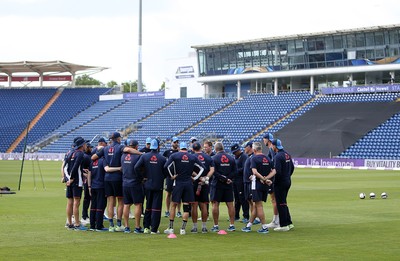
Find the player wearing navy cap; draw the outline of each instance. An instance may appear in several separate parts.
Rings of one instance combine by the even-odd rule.
[[[126,152],[122,154],[121,163],[122,163],[123,183],[123,203],[124,201],[123,216],[125,229],[124,230],[125,233],[130,233],[131,231],[129,225],[129,218],[130,208],[133,203],[135,206],[134,212],[135,220],[135,226],[134,233],[142,233],[143,231],[140,226],[140,220],[142,212],[142,207],[144,200],[144,191],[142,181],[143,180],[142,176],[134,170],[134,166],[138,161],[141,155],[133,154]],[[127,139],[127,146],[137,150],[139,145],[137,141],[132,139]]]
[[[273,216],[272,220],[268,225],[269,228],[275,228],[280,226],[279,223],[279,218],[278,211],[276,203],[275,195],[273,186],[270,186],[270,190],[269,192],[271,200],[271,203],[273,207]],[[268,152],[267,156],[272,162],[275,156],[275,153],[272,147],[273,134],[269,133],[265,133],[263,137],[263,141],[264,145],[268,148]],[[274,178],[272,178],[272,183],[274,180]]]
[[[201,177],[193,182],[193,186],[195,194],[195,201],[192,205],[192,215],[193,227],[191,231],[193,233],[197,233],[198,229],[197,227],[198,211],[198,206],[200,206],[201,213],[202,229],[202,233],[207,233],[208,231],[206,225],[207,220],[208,216],[208,211],[207,206],[209,203],[209,181],[212,176],[214,172],[214,163],[211,157],[207,154],[201,151],[201,145],[197,142],[193,142],[192,148],[195,154],[194,154],[204,166],[205,168]]]
[[[216,154],[213,159],[215,166],[214,178],[213,178],[210,190],[210,198],[212,202],[212,212],[214,221],[214,225],[211,231],[215,232],[219,232],[219,227],[218,223],[219,219],[219,206],[220,202],[226,202],[227,207],[230,221],[230,225],[227,231],[235,231],[234,221],[234,217],[235,213],[233,202],[233,179],[237,174],[237,169],[235,159],[224,151],[224,147],[222,143],[218,142],[214,145]]]
[[[288,231],[294,228],[294,226],[292,223],[291,217],[289,209],[287,205],[287,198],[288,192],[291,186],[291,176],[294,171],[294,165],[291,156],[284,149],[280,140],[276,139],[272,141],[273,148],[276,153],[274,161],[275,172],[268,175],[267,178],[270,178],[275,175],[275,179],[273,183],[276,199],[277,206],[278,210],[280,223],[280,227],[275,228],[274,231]],[[272,184],[272,180],[267,183]]]
[[[69,229],[80,230],[88,230],[80,223],[79,216],[79,210],[80,202],[82,194],[82,188],[83,184],[82,175],[83,171],[82,164],[84,156],[84,151],[86,148],[86,141],[81,137],[79,137],[74,140],[75,142],[74,151],[69,156],[66,163],[68,167],[66,178],[66,186],[67,208],[66,208],[68,224],[69,224]],[[75,218],[75,223],[76,224],[72,225],[72,213]]]
[[[170,209],[172,193],[174,185],[174,181],[170,179],[169,174],[165,180],[166,199],[165,200],[166,206],[165,217],[169,217],[170,214],[169,209]],[[179,138],[175,136],[174,136],[171,141],[171,148],[163,153],[163,156],[168,159],[170,155],[179,151]],[[177,217],[182,217],[181,210],[181,204],[180,202],[177,206],[178,209],[177,213]]]
[[[242,207],[243,214],[243,218],[242,222],[247,223],[249,219],[249,205],[247,200],[245,199],[244,194],[243,172],[245,163],[248,157],[247,154],[243,153],[240,146],[237,143],[231,146],[231,151],[234,156],[238,172],[233,181],[235,204],[234,202],[235,210],[235,221],[240,219],[240,210]]]
[[[121,136],[119,132],[114,132],[111,137],[112,143],[92,156],[92,160],[95,160],[99,158],[104,156],[105,176],[105,192],[107,199],[107,204],[109,223],[110,223],[109,230],[111,232],[123,232],[124,228],[121,222],[123,211],[123,197],[122,180],[121,161],[121,157],[123,152],[128,152],[132,154],[142,154],[136,150],[132,148],[125,147],[124,145],[121,145]],[[114,226],[113,217],[116,201],[118,201],[117,216],[117,227]],[[119,171],[112,172],[108,167],[119,168]]]
[[[86,148],[84,152],[84,157],[82,165],[83,171],[83,187],[84,197],[82,207],[82,215],[81,224],[86,225],[90,223],[88,210],[90,206],[91,198],[88,186],[87,177],[91,170],[91,162],[92,150],[93,146],[91,144],[89,140],[87,140],[86,143]]]
[[[161,156],[158,151],[158,142],[152,139],[150,148],[151,150],[150,152],[143,155],[141,157],[134,167],[135,173],[141,173],[145,179],[145,184],[144,182],[146,197],[146,209],[144,218],[144,222],[145,233],[157,234],[160,223],[161,217],[162,202],[163,192],[163,188],[164,180],[167,174],[167,172],[164,166],[166,162],[165,157]]]
[[[172,201],[170,211],[170,222],[169,227],[163,232],[170,234],[174,232],[173,227],[175,211],[176,206],[179,202],[183,202],[183,209],[182,226],[180,230],[180,234],[183,235],[187,232],[185,230],[191,208],[190,203],[194,202],[194,195],[192,181],[192,177],[194,181],[199,178],[204,171],[204,167],[202,163],[193,155],[188,153],[187,149],[187,145],[184,141],[180,145],[180,151],[175,153],[171,155],[165,165],[171,177],[176,183],[175,187],[172,193]],[[195,170],[196,168],[198,171],[197,175],[193,177],[192,176]]]

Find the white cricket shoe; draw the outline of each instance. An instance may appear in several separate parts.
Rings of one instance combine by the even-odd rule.
[[[286,232],[290,230],[289,226],[283,226],[285,227],[280,227],[274,228],[274,231],[281,232]]]

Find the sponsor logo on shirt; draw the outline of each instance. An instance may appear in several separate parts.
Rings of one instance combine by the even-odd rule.
[[[185,163],[189,162],[188,156],[185,154],[184,154],[181,159],[181,162],[185,162]]]
[[[153,164],[157,164],[158,159],[157,158],[154,154],[150,159],[150,163]]]
[[[229,160],[227,156],[226,155],[222,155],[221,160],[221,164],[219,165],[224,166],[230,166]]]

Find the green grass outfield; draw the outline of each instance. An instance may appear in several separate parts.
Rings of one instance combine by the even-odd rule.
[[[235,223],[238,231],[220,235],[214,233],[177,235],[177,239],[168,239],[166,235],[139,235],[135,234],[67,231],[64,227],[66,203],[64,185],[59,182],[60,162],[36,162],[26,161],[20,190],[14,195],[0,195],[0,260],[93,260],[263,260],[399,260],[400,256],[399,238],[400,234],[400,173],[396,171],[375,171],[312,169],[296,169],[288,199],[295,230],[280,233],[272,231],[267,235],[254,232],[260,225],[254,226],[252,233],[241,233],[242,223]],[[0,161],[0,187],[7,186],[17,191],[21,161]],[[222,206],[220,227],[225,230],[228,225],[226,207]],[[375,192],[378,198],[360,200],[357,195],[361,192]],[[268,222],[272,215],[271,205],[268,201],[265,206]],[[167,227],[168,219],[163,217],[160,232]],[[388,199],[384,200],[378,196],[384,191],[388,193]],[[181,223],[178,218],[175,227],[176,233]],[[192,229],[190,221],[187,230]],[[33,187],[36,180],[36,191]]]

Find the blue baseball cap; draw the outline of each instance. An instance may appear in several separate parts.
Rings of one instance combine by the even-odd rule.
[[[253,142],[250,141],[246,143],[245,147],[249,147],[247,146],[252,147],[253,143]]]
[[[187,143],[185,142],[181,142],[180,145],[180,149],[186,149],[187,151]]]
[[[274,140],[272,140],[272,145],[277,147],[279,149],[283,149],[283,147],[281,141],[282,140],[276,139]]]
[[[237,144],[233,144],[231,147],[231,152],[234,153],[240,150],[240,148],[239,144],[235,143]]]
[[[102,142],[107,143],[106,138],[102,137],[98,140],[98,143]]]
[[[119,132],[114,132],[111,137],[111,139],[116,139],[122,136],[120,134]]]
[[[267,133],[263,135],[263,138],[271,141],[273,140],[273,135],[271,133]]]
[[[146,137],[146,144],[150,144],[152,140],[149,136],[147,139]]]
[[[172,138],[172,142],[180,141],[179,140],[179,138],[175,136]]]
[[[151,145],[150,144],[150,149],[154,150],[158,149],[158,141],[156,139],[152,139],[150,143]]]

